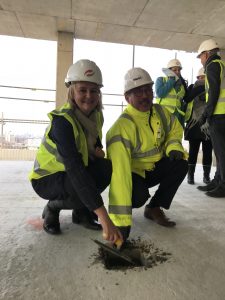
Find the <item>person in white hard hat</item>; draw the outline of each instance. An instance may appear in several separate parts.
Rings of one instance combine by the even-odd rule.
[[[182,67],[181,62],[177,59],[171,59],[168,63],[166,68],[162,68],[163,73],[167,76],[163,77],[158,77],[156,81],[156,85],[155,89],[156,93],[156,103],[157,103],[167,108],[170,112],[176,116],[183,127],[185,121],[187,104],[191,101],[205,89],[201,87],[197,87],[193,88],[193,85],[187,86],[187,82],[184,79],[181,74]]]
[[[112,176],[109,193],[109,214],[114,224],[118,226],[123,235],[125,241],[128,238],[132,223],[132,209],[142,207],[150,197],[149,188],[160,184],[149,204],[145,208],[144,216],[160,225],[168,227],[174,227],[176,223],[168,219],[162,209],[169,209],[174,196],[177,190],[187,173],[187,164],[185,152],[181,142],[183,130],[177,119],[165,108],[157,104],[153,104],[153,82],[148,72],[141,68],[132,68],[125,74],[124,93],[128,106],[109,130],[106,137],[107,143],[107,156],[112,162],[113,171]]]
[[[29,177],[36,193],[41,197],[48,200],[43,212],[44,223],[43,227],[46,232],[50,234],[60,234],[59,214],[62,209],[73,209],[72,216],[72,221],[77,224],[81,224],[87,228],[96,230],[103,229],[103,234],[105,239],[113,243],[118,240],[122,240],[122,235],[116,226],[112,223],[104,206],[101,193],[109,184],[111,179],[112,168],[110,160],[104,158],[101,141],[103,120],[101,100],[102,75],[98,66],[92,61],[83,59],[78,61],[69,68],[65,81],[65,83],[68,88],[68,102],[61,107],[52,111],[48,114],[50,122],[38,151],[34,165]],[[101,225],[96,221],[99,217]]]
[[[198,121],[202,114],[206,106],[205,91],[201,92],[203,93],[196,97],[188,104],[187,111],[187,123],[184,132],[184,138],[189,141],[189,146],[188,169],[188,176],[187,180],[189,184],[195,184],[194,176],[197,160],[199,149],[202,144],[202,152],[203,178],[203,182],[207,184],[210,183],[210,173],[212,162],[212,145],[209,132],[209,126],[207,121],[204,126],[201,128]],[[193,87],[201,86],[205,86],[205,76],[204,69],[203,67],[198,70],[197,79]]]
[[[212,182],[205,186],[199,186],[198,189],[202,191],[206,191],[206,195],[209,196],[218,198],[225,197],[225,100],[225,62],[221,58],[219,54],[219,47],[216,41],[212,39],[209,39],[202,42],[199,48],[197,57],[200,59],[202,64],[205,69],[206,78],[205,82],[206,94],[206,107],[199,121],[199,125],[202,126],[207,122],[209,123],[209,127],[210,135],[213,147],[217,162],[217,166],[216,173]]]
[[[182,67],[181,62],[177,59],[171,59],[168,63],[166,68],[161,69],[166,76],[164,77],[158,77],[156,81],[155,92],[156,90],[156,103],[164,106],[165,107],[178,118],[182,126],[184,125],[184,120],[185,112],[183,108],[184,105],[183,100],[184,97],[187,92],[187,82],[183,78],[181,74]]]

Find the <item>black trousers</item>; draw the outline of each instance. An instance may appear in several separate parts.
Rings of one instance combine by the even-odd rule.
[[[195,165],[196,165],[200,146],[201,142],[202,144],[202,151],[203,155],[202,160],[202,165],[206,165],[211,166],[212,162],[212,145],[211,140],[204,141],[200,140],[189,140],[189,153],[188,164]]]
[[[150,196],[149,192],[149,188],[155,186],[159,184],[158,189],[157,189],[148,206],[151,207],[161,207],[167,209],[169,209],[174,196],[178,188],[187,174],[188,167],[188,163],[184,160],[180,160],[170,161],[169,158],[163,158],[155,164],[154,170],[150,171],[146,171],[146,177],[144,178],[132,172],[132,181],[133,185],[132,198],[132,208],[138,208],[142,206],[146,203]]]
[[[214,151],[216,157],[217,167],[215,175],[215,180],[220,183],[221,183],[225,186],[225,115],[215,115],[211,118],[210,123],[210,134]]]
[[[72,184],[66,172],[57,172],[57,173],[47,176],[41,178],[36,180],[32,180],[32,184],[33,188],[38,195],[42,198],[50,201],[59,200],[64,200],[64,209],[75,209],[83,208],[84,204],[80,200],[80,198]],[[102,159],[100,158],[90,162],[86,169],[93,179],[99,192],[100,193],[104,191],[111,181],[112,167],[111,161],[107,159]]]

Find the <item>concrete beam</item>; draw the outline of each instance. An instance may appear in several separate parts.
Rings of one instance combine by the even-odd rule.
[[[58,32],[58,37],[57,58],[57,66],[56,87],[56,107],[59,107],[65,103],[67,99],[67,90],[64,83],[65,78],[69,67],[73,62],[73,49],[74,37],[73,33],[63,32]]]

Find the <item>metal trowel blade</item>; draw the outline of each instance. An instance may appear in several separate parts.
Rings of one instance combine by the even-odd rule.
[[[97,240],[92,240],[103,249],[108,252],[120,258],[121,259],[122,259],[127,262],[128,262],[133,265],[137,265],[136,264],[133,260],[133,259],[126,255],[125,255],[116,249],[109,246],[108,245],[101,242]]]

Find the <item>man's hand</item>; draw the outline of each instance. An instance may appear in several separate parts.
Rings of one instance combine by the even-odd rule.
[[[179,151],[175,150],[173,150],[169,152],[169,157],[170,161],[179,160],[181,160],[183,157],[183,153]]]
[[[97,216],[98,216],[103,229],[103,238],[113,244],[117,242],[115,241],[121,240],[122,244],[123,242],[123,236],[119,229],[115,226],[109,217],[109,216],[103,204],[102,206],[98,208],[94,211]]]

